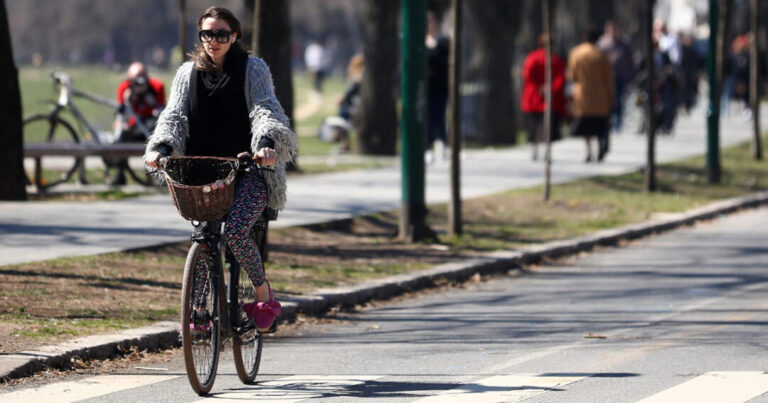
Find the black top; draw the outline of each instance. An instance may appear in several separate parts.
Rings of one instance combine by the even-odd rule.
[[[435,48],[427,48],[427,55],[428,59],[427,68],[428,92],[430,96],[443,96],[447,97],[448,93],[448,75],[450,46],[449,41],[446,37],[439,37]]]
[[[234,45],[227,54],[222,71],[214,73],[193,69],[190,79],[190,100],[189,137],[185,153],[190,156],[205,156],[236,157],[238,153],[250,150],[252,136],[248,109],[245,96],[245,76],[248,59],[248,54]]]

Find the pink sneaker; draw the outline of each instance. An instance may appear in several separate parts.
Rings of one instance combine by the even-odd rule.
[[[243,304],[242,309],[250,319],[252,319],[258,331],[264,333],[269,331],[275,321],[276,317],[280,315],[281,311],[281,305],[274,297],[271,287],[267,281],[270,299],[267,301]]]

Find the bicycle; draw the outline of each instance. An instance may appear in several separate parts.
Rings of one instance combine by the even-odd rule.
[[[77,144],[81,142],[81,137],[78,133],[84,132],[83,138],[99,144],[106,144],[113,143],[118,137],[109,132],[101,132],[88,121],[73,101],[73,97],[79,97],[115,109],[119,106],[117,102],[94,94],[87,93],[72,87],[72,78],[67,74],[60,71],[54,71],[51,75],[54,85],[60,89],[58,99],[46,101],[52,105],[51,112],[31,115],[23,119],[24,144],[39,143],[62,143]],[[64,162],[65,170],[58,179],[45,184],[48,187],[69,181],[80,168],[79,182],[86,183],[83,158],[72,157],[72,162]],[[134,111],[130,105],[126,105],[129,113],[135,120],[138,128],[148,139],[151,132],[136,115]],[[144,175],[138,175],[128,168],[129,175],[136,181],[145,185],[151,184]],[[60,115],[68,110],[79,126],[77,130],[66,120]],[[109,167],[112,163],[105,159],[105,164]],[[34,182],[27,177],[27,185]],[[39,186],[44,184],[35,183]]]
[[[222,229],[227,217],[209,219],[222,213],[214,212],[200,221],[191,220],[195,229],[191,238],[192,242],[185,264],[182,289],[181,327],[180,332],[187,376],[193,391],[202,396],[209,393],[215,380],[220,351],[224,343],[223,339],[231,339],[236,370],[239,378],[244,384],[252,384],[257,376],[261,358],[263,338],[252,320],[245,315],[242,308],[243,304],[256,302],[256,296],[247,272],[242,270],[224,242]],[[230,178],[233,171],[237,175],[253,170],[273,170],[265,167],[255,166],[248,156],[238,159],[195,157],[170,157],[161,159],[160,166],[170,188],[173,184],[173,175],[169,174],[169,161],[188,159],[205,163],[206,159],[215,161],[230,169],[223,181],[219,179],[215,183],[221,183],[233,193],[235,181]],[[276,211],[266,208],[250,232],[263,256],[266,251],[266,235],[269,221],[276,219]],[[171,189],[171,195],[181,215],[186,218],[200,214],[186,204],[183,194],[176,194]],[[218,197],[214,192],[223,188],[210,189],[210,180],[198,180],[202,185],[191,185],[214,199]],[[196,273],[205,273],[204,279],[196,278]],[[221,205],[232,204],[224,200]],[[203,281],[202,287],[196,282]],[[225,282],[225,263],[227,277]],[[220,259],[225,256],[224,264]]]

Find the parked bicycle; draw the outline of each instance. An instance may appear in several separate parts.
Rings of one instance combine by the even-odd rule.
[[[43,114],[36,114],[26,117],[23,122],[25,144],[42,143],[76,144],[86,141],[91,141],[98,144],[109,144],[114,142],[117,136],[110,132],[100,131],[88,121],[74,102],[72,97],[79,97],[95,103],[116,109],[119,105],[115,101],[73,88],[71,76],[58,70],[50,74],[54,84],[58,89],[59,95],[57,99],[46,101],[51,104],[51,112]],[[58,179],[44,184],[50,186],[69,181],[78,169],[83,167],[80,171],[79,181],[85,184],[86,180],[84,173],[84,159],[76,157],[60,157],[59,161],[64,170]],[[128,170],[132,178],[136,181],[143,184],[151,184],[147,177]],[[137,127],[148,139],[152,132],[136,117]],[[67,120],[62,117],[65,112],[69,112],[77,124],[77,129]],[[132,116],[136,116],[135,111],[127,104],[128,113]],[[111,161],[105,159],[105,164],[110,167]],[[32,185],[33,181],[27,177],[27,183]]]
[[[249,156],[237,159],[216,157],[170,157],[161,159],[159,171],[163,173],[175,206],[183,217],[192,221],[194,228],[191,245],[185,264],[182,291],[181,325],[180,332],[187,375],[192,388],[198,395],[205,395],[211,390],[216,376],[219,357],[225,339],[231,339],[235,365],[239,379],[246,384],[253,383],[259,368],[264,337],[243,311],[243,305],[257,303],[252,283],[246,271],[242,270],[224,242],[222,229],[226,220],[226,212],[232,204],[237,174],[254,170],[273,170],[255,165]],[[266,209],[250,232],[264,257],[268,221],[276,218],[276,210]]]

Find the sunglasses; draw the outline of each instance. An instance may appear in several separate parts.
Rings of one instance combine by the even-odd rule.
[[[216,42],[221,43],[228,43],[232,34],[232,31],[226,30],[220,29],[222,30],[199,30],[199,39],[203,42],[211,42],[215,38]]]

